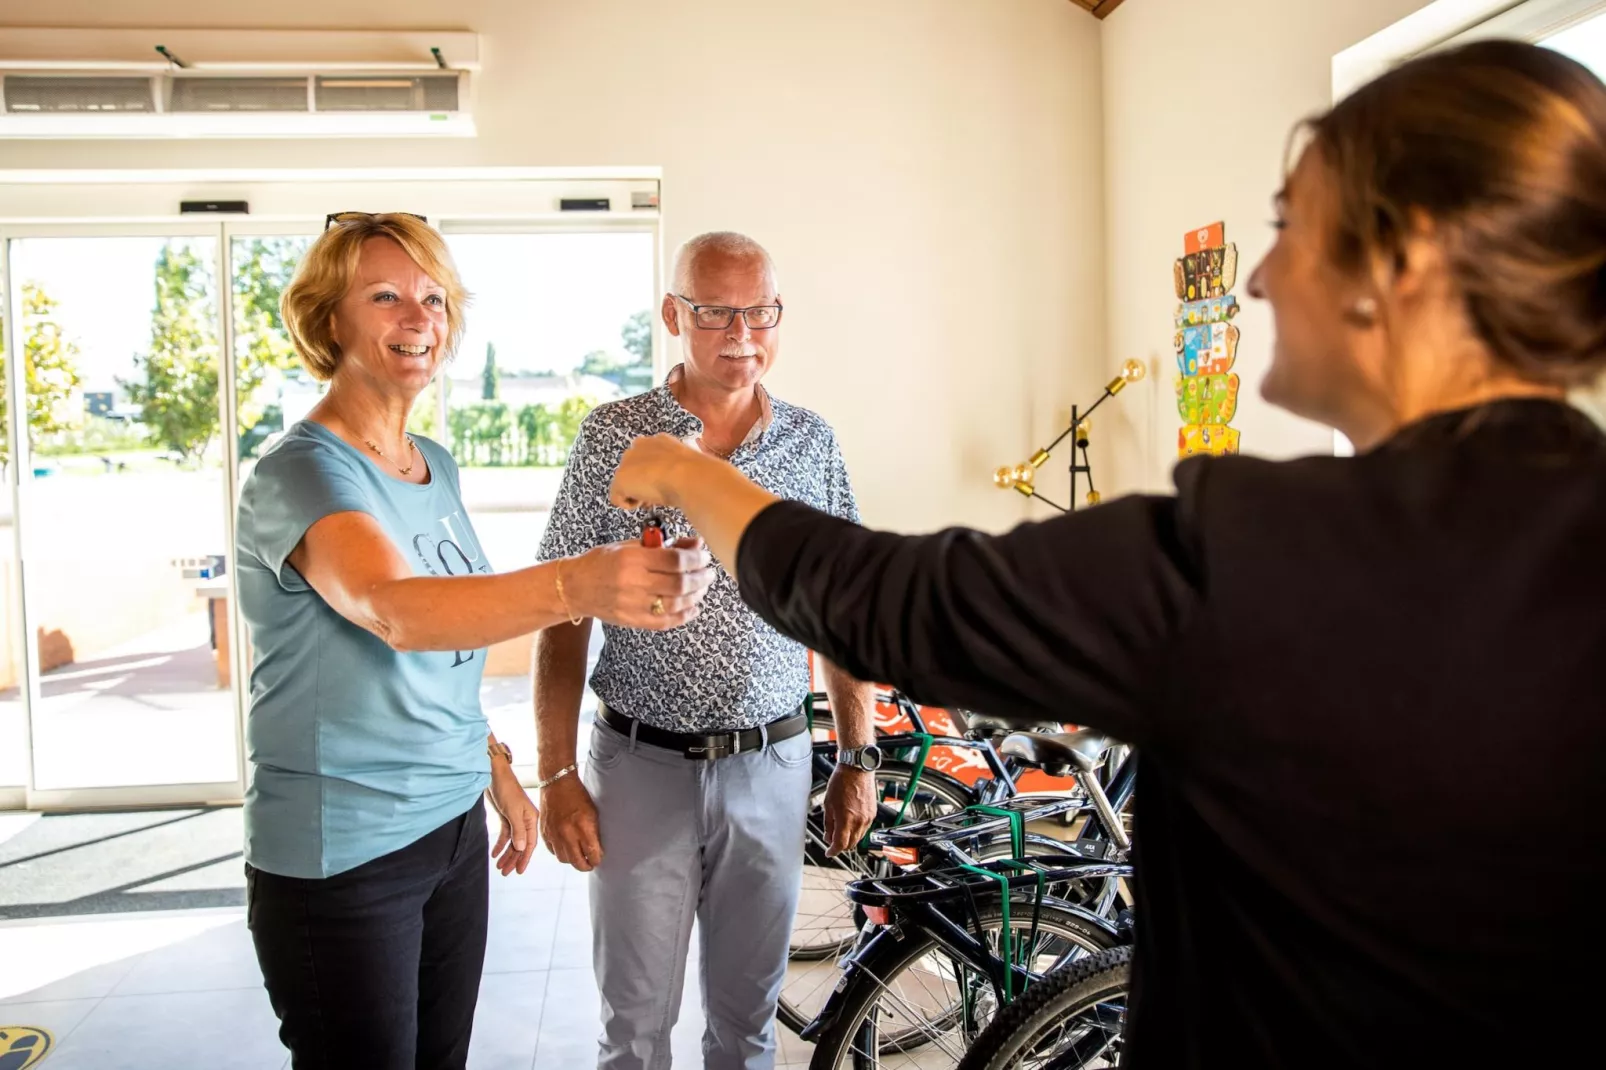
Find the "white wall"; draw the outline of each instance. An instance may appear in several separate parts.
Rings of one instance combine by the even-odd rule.
[[[1272,327],[1268,309],[1247,296],[1247,277],[1271,243],[1271,198],[1280,184],[1289,133],[1297,121],[1331,105],[1332,56],[1424,6],[1423,0],[1129,0],[1103,23],[1108,290],[1113,296],[1106,325],[1112,352],[1149,361],[1153,385],[1118,398],[1121,421],[1106,420],[1103,447],[1115,455],[1114,478],[1126,489],[1168,489],[1176,455],[1177,416],[1174,389],[1172,261],[1182,254],[1183,234],[1194,227],[1221,220],[1239,251],[1240,348],[1235,369],[1242,382],[1236,425],[1244,452],[1279,458],[1332,451],[1332,432],[1274,409],[1259,398],[1258,388],[1271,357]]]
[[[999,528],[1023,515],[1021,499],[992,489],[987,474],[1001,462],[1025,459],[1075,393],[1088,394],[1112,367],[1103,347],[1100,24],[1067,0],[821,0],[781,5],[747,0],[458,0],[283,0],[269,5],[193,0],[51,0],[0,0],[0,25],[358,29],[369,26],[468,29],[484,35],[476,140],[461,142],[0,142],[0,168],[661,165],[667,246],[712,227],[748,230],[779,259],[788,307],[784,353],[771,382],[778,394],[820,410],[839,430],[868,522],[905,530],[959,521]]]

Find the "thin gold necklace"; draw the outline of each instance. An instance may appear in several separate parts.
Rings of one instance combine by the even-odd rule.
[[[706,451],[721,459],[728,461],[736,450],[737,446],[729,450],[721,450],[713,446],[707,442],[706,438],[699,436],[699,442]]]
[[[416,465],[417,448],[410,435],[404,433],[410,452],[409,456],[415,458],[406,468],[394,461],[390,461],[398,472],[405,477],[410,475]],[[388,459],[382,449],[371,440],[364,438],[365,443],[382,459]]]

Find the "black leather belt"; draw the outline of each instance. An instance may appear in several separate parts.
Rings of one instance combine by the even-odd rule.
[[[613,729],[642,743],[679,752],[688,760],[712,760],[761,750],[768,745],[792,738],[807,730],[807,719],[801,711],[758,728],[718,733],[679,733],[653,727],[600,704],[598,718]]]

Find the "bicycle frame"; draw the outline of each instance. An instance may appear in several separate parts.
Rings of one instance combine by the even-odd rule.
[[[958,961],[967,964],[987,977],[1002,1002],[1006,987],[1022,988],[1043,976],[1030,970],[1024,963],[1005,963],[985,941],[948,915],[944,908],[961,904],[963,898],[956,895],[952,904],[941,900],[919,901],[892,908],[897,916],[887,925],[862,927],[852,951],[842,960],[843,977],[816,1016],[799,1035],[810,1043],[834,1022],[848,993],[859,983],[876,983],[864,970],[863,961],[872,957],[883,944],[903,940],[910,931],[925,933]],[[1123,934],[1114,922],[1078,905],[1047,897],[1039,901],[1074,915],[1110,936],[1112,943],[1120,943]],[[1130,866],[1094,864],[1070,870],[1075,876],[1098,877],[1130,875]],[[983,896],[977,905],[983,905],[990,900]],[[1006,973],[1012,976],[1012,983],[1005,982]],[[1066,871],[1056,870],[1056,878]]]
[[[901,692],[879,693],[876,702],[895,706],[910,723],[910,729],[904,732],[877,734],[876,743],[883,752],[908,751],[941,747],[980,751],[992,776],[979,779],[971,790],[979,802],[987,803],[1014,796],[1017,790],[1017,779],[1020,772],[1015,763],[1002,757],[991,740],[932,734],[917,705]],[[836,742],[831,739],[814,743],[816,770],[829,774],[835,760]],[[815,693],[810,696],[811,707],[826,699],[824,693]],[[829,760],[822,766],[821,758]]]
[[[862,922],[853,948],[840,964],[845,974],[815,1019],[800,1033],[804,1040],[813,1040],[834,1021],[844,997],[860,981],[861,964],[888,940],[904,939],[911,929],[929,936],[937,945],[987,978],[1002,1004],[1036,978],[1026,965],[993,953],[981,935],[980,904],[1014,899],[1018,891],[1033,889],[1034,935],[1037,913],[1045,901],[1066,909],[1120,941],[1117,925],[1098,912],[1043,893],[1050,883],[1082,879],[1106,880],[1113,894],[1116,878],[1130,877],[1133,869],[1123,860],[1128,842],[1098,779],[1087,778],[1084,799],[1072,796],[1042,799],[1018,797],[998,807],[983,805],[908,826],[888,828],[874,834],[873,842],[880,848],[913,848],[917,860],[900,875],[854,881],[846,892]],[[1097,811],[1100,825],[1120,833],[1107,842],[1085,837],[1066,845],[1065,855],[978,865],[972,852],[977,845],[1007,830],[1015,842],[1014,854],[1020,855],[1027,823],[1087,808]],[[1130,758],[1111,780],[1122,802],[1130,793],[1136,764]],[[966,919],[975,922],[974,934],[955,917],[968,907]],[[879,911],[879,925],[862,925],[872,909]]]

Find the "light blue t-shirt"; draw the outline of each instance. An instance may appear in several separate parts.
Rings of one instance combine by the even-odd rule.
[[[262,871],[299,878],[329,877],[408,845],[471,808],[489,783],[488,729],[479,694],[485,659],[484,651],[401,653],[336,613],[286,561],[311,526],[329,514],[356,510],[374,516],[418,575],[455,576],[491,571],[461,503],[457,468],[445,448],[421,436],[414,440],[431,473],[427,485],[408,484],[387,475],[358,451],[318,423],[304,421],[291,427],[262,457],[241,491],[236,553],[241,610],[250,627],[253,658],[247,745],[255,776],[245,799],[245,860]]]

